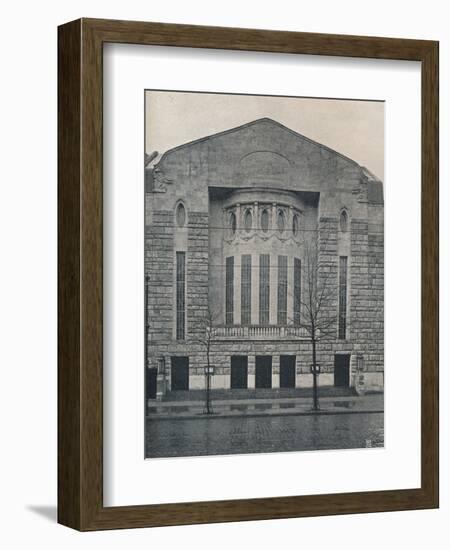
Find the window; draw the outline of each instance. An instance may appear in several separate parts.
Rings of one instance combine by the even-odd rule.
[[[278,285],[277,308],[277,325],[287,325],[287,256],[278,256]]]
[[[267,209],[263,209],[261,215],[261,228],[264,233],[265,233],[268,231],[269,227],[269,214]]]
[[[260,277],[259,302],[259,323],[262,325],[268,325],[270,317],[270,257],[267,253],[260,256],[259,279]]]
[[[178,227],[184,227],[186,222],[186,211],[184,205],[181,203],[179,203],[176,209],[176,222]]]
[[[236,232],[236,215],[232,211],[230,215],[229,218],[229,227],[231,236],[234,236]]]
[[[299,325],[301,321],[301,260],[297,258],[294,258],[294,275],[293,279],[294,285],[294,302],[293,306],[294,314],[294,324]]]
[[[176,252],[176,340],[185,340],[185,252]]]
[[[346,339],[346,328],[347,306],[347,257],[342,255],[339,259],[339,303],[338,326],[338,339]]]
[[[246,210],[244,217],[244,228],[247,233],[251,231],[252,227],[252,214],[250,209]]]
[[[277,225],[278,229],[282,234],[285,229],[285,215],[283,211],[284,210],[279,210],[277,216]]]
[[[226,325],[232,325],[234,321],[234,257],[226,257],[226,287],[225,291],[226,313]]]
[[[344,210],[341,212],[340,219],[340,231],[344,233],[345,232],[347,232],[348,228],[348,215],[346,210]]]
[[[298,236],[300,223],[299,222],[299,216],[296,214],[294,214],[292,224],[292,229],[294,237],[296,237]]]
[[[251,276],[252,266],[251,255],[243,255],[241,263],[241,325],[247,325],[251,324]]]

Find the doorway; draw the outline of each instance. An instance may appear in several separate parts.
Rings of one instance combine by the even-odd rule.
[[[146,372],[146,381],[147,399],[155,399],[157,391],[157,368],[148,368]]]
[[[272,388],[272,356],[256,356],[255,361],[255,388]]]
[[[231,356],[231,379],[230,383],[231,389],[247,389],[248,385],[248,360],[247,356]]]
[[[171,357],[171,391],[188,390],[189,388],[189,357]]]
[[[296,355],[280,355],[280,388],[295,388],[295,375]]]
[[[349,387],[350,383],[350,354],[336,354],[334,361],[334,387]]]

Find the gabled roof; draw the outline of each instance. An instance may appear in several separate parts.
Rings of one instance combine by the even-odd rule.
[[[338,156],[347,161],[359,167],[361,166],[352,159],[340,153],[293,130],[279,122],[267,117],[263,117],[224,131],[209,135],[177,146],[166,151],[162,156],[160,160],[161,162],[167,156],[174,152],[193,146],[200,143],[234,133],[253,126],[264,124],[268,124],[288,132],[294,136],[328,152]]]

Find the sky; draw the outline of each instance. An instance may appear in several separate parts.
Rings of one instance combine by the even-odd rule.
[[[163,91],[148,91],[145,97],[146,114],[145,129],[145,151],[149,154],[155,150],[162,154],[169,149],[187,142],[233,128],[260,118],[268,117],[309,138],[329,147],[350,158],[368,169],[380,179],[384,180],[384,102],[314,98],[302,98]]]

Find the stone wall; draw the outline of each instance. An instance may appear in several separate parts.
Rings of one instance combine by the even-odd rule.
[[[384,372],[384,238],[382,233],[369,234],[369,282],[370,294],[368,302],[369,309],[372,313],[371,320],[371,332],[369,341],[366,344],[367,356],[368,364],[366,369],[380,373]]]
[[[189,356],[191,388],[204,387],[205,347],[198,341],[202,339],[208,314],[208,300],[214,300],[213,309],[222,321],[224,273],[211,276],[210,262],[223,265],[223,252],[217,238],[211,238],[211,228],[220,227],[223,222],[217,215],[222,207],[210,200],[211,190],[219,194],[237,186],[247,188],[253,184],[250,177],[273,192],[284,189],[301,193],[311,202],[310,215],[315,217],[311,235],[317,236],[318,256],[318,286],[325,289],[327,297],[321,316],[335,320],[318,342],[317,358],[322,370],[319,383],[332,384],[335,353],[352,353],[351,372],[355,372],[357,354],[363,354],[366,379],[373,387],[382,388],[384,361],[384,272],[383,203],[371,204],[368,199],[368,181],[356,163],[273,122],[265,119],[237,129],[179,147],[164,154],[158,166],[160,182],[146,193],[145,270],[149,278],[148,307],[149,332],[148,337],[149,366],[160,366],[159,376],[167,379],[166,389],[170,389],[170,356]],[[279,358],[281,354],[296,355],[296,381],[299,386],[310,385],[311,343],[305,340],[263,341],[240,341],[224,340],[213,344],[211,362],[216,366],[212,387],[229,387],[231,355],[248,355],[249,388],[254,385],[255,355],[273,355],[273,383],[275,387],[279,381]],[[175,341],[175,255],[177,248],[186,252],[186,341]],[[341,341],[337,336],[339,255],[348,255],[348,295],[347,338]],[[175,227],[175,209],[180,200],[186,206],[187,226],[181,231]],[[349,212],[348,238],[339,234],[339,215],[344,208]],[[268,171],[267,175],[256,173],[261,162]],[[304,279],[305,273],[304,250],[301,255]],[[165,375],[161,366],[161,358],[165,358]],[[274,155],[263,152],[273,150]]]
[[[350,296],[350,319],[349,334],[352,341],[354,341],[357,347],[361,344],[365,344],[370,339],[371,323],[369,305],[370,290],[369,285],[368,242],[368,224],[367,220],[355,219],[351,219],[351,251],[350,274],[351,289]]]
[[[200,338],[204,335],[205,325],[208,320],[208,287],[209,283],[208,274],[209,245],[208,236],[208,213],[194,212],[189,212],[188,235],[188,241],[186,263],[186,285],[187,289],[186,298],[187,334],[187,339],[195,339]]]
[[[145,268],[148,279],[148,323],[149,327],[148,338],[149,351],[151,356],[152,347],[154,343],[171,341],[173,337],[173,324],[174,292],[173,284],[174,276],[174,217],[172,211],[162,210],[153,210],[151,217],[152,223],[145,226]]]
[[[333,372],[334,364],[334,356],[332,343],[335,342],[337,336],[338,310],[338,217],[322,217],[319,220],[318,245],[318,270],[317,279],[319,304],[316,310],[320,340],[317,347],[317,361],[323,373]]]

